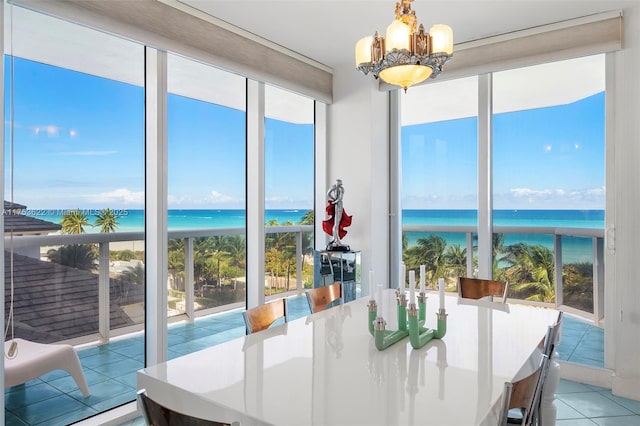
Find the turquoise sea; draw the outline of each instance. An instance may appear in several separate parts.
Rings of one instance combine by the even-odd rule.
[[[495,210],[494,215],[494,224],[498,226],[515,226],[570,227],[604,229],[604,210]],[[244,210],[227,210],[169,209],[168,214],[169,230],[244,227],[246,218]],[[403,225],[450,225],[473,226],[478,222],[475,210],[403,210]],[[591,238],[563,237],[563,255],[565,262],[591,262]],[[118,231],[144,231],[144,210],[113,210],[118,216]],[[286,222],[299,223],[307,210],[287,209],[289,210],[265,210],[265,222],[276,220],[281,224]],[[549,235],[513,235],[509,234],[505,236],[505,245],[523,241],[532,244],[537,244],[553,248],[553,237]],[[466,247],[465,235],[455,233],[440,233],[449,245],[457,244]],[[64,210],[52,210],[47,211],[47,216],[39,218],[60,224]],[[410,245],[415,244],[416,240],[425,234],[409,232],[407,236]],[[95,211],[86,210],[90,223],[95,221]],[[98,228],[87,228],[86,232],[98,232]]]

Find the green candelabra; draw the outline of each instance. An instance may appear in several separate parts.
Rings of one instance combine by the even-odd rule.
[[[386,330],[386,322],[382,316],[378,315],[376,302],[372,299],[369,303],[368,317],[369,323],[369,331],[374,337],[375,341],[375,345],[378,350],[383,350],[396,343],[409,335],[406,317],[407,313],[406,309],[407,305],[406,295],[398,290],[396,293],[398,324],[398,330]]]
[[[415,303],[410,303],[407,311],[408,319],[408,325],[410,342],[413,348],[417,349],[422,347],[431,340],[435,338],[439,339],[443,338],[446,333],[447,321],[446,323],[447,316],[445,308],[440,308],[437,314],[437,329],[429,329],[424,327],[424,319],[426,316],[426,295],[422,291],[418,297],[418,309]]]
[[[426,294],[422,291],[418,296],[418,306],[411,300],[407,309],[407,298],[403,290],[399,289],[396,291],[398,330],[386,330],[387,323],[382,316],[378,314],[378,308],[375,300],[370,300],[368,307],[368,325],[370,334],[374,337],[377,350],[383,350],[396,343],[409,335],[411,345],[415,349],[420,348],[434,338],[439,339],[443,338],[446,333],[446,321],[447,315],[445,309],[441,307],[437,315],[437,329],[429,329],[424,327],[426,315]]]

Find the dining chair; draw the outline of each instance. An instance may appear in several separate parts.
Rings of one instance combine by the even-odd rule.
[[[508,288],[508,283],[503,281],[463,277],[458,277],[458,294],[460,298],[477,299],[481,299],[487,297],[492,297],[496,296],[501,298],[501,303],[506,303]]]
[[[550,327],[551,331],[550,335],[548,334],[543,341],[543,353],[552,360],[559,337],[563,316],[564,315],[562,311],[559,311],[559,313],[555,323]]]
[[[147,425],[154,426],[171,426],[175,425],[188,426],[239,426],[238,422],[230,423],[226,423],[202,419],[175,411],[158,403],[147,395],[146,389],[142,389],[137,392],[137,401]]]
[[[522,379],[512,382],[505,382],[501,407],[499,417],[498,426],[504,426],[514,424],[525,426],[533,426],[537,418],[534,412],[538,406],[541,393],[542,385],[544,381],[549,358],[543,354],[537,369],[530,375]]]
[[[288,311],[286,297],[275,301],[251,308],[243,312],[243,315],[248,335],[250,334],[267,329],[276,321],[283,317],[285,323],[288,322]]]
[[[555,392],[559,384],[560,378],[560,366],[556,359],[558,355],[555,349],[558,342],[564,312],[560,311],[556,321],[553,325],[549,326],[545,337],[540,343],[538,347],[549,359],[545,374],[545,379],[541,386],[541,394],[538,402],[538,406],[534,414],[535,418],[541,426],[555,420],[557,411],[554,404],[555,396]]]
[[[342,287],[342,283],[335,283],[330,285],[311,289],[305,292],[311,313],[319,312],[325,310],[330,305],[338,301],[343,304]]]

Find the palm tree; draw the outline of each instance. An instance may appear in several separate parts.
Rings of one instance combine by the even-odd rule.
[[[230,266],[234,268],[233,279],[232,277],[234,289],[236,289],[236,280],[238,272],[244,275],[246,264],[246,242],[244,237],[239,235],[235,235],[225,238],[224,249],[228,254]]]
[[[514,284],[510,284],[511,288],[516,291],[520,291],[530,295],[525,299],[534,301],[551,302],[555,301],[554,269],[554,260],[552,250],[543,246],[537,245],[532,246],[524,243],[520,243],[510,251],[517,254],[515,265],[506,271],[506,275]]]
[[[95,222],[95,226],[100,226],[100,233],[107,233],[114,232],[118,225],[118,221],[117,217],[110,208],[106,208],[99,211]]]
[[[178,239],[170,239],[168,243],[168,272],[173,277],[172,284],[173,288],[182,291],[184,290],[183,279],[185,275],[185,264],[184,266],[185,256],[184,250],[185,244],[185,239],[180,238]]]
[[[512,254],[504,245],[505,233],[492,233],[492,279],[505,281],[504,274],[505,268],[500,265],[505,265],[509,266],[513,265],[515,261]]]
[[[427,238],[422,237],[417,239],[417,245],[413,246],[406,250],[406,260],[407,270],[416,268],[420,265],[424,264],[431,284],[435,284],[437,277],[443,277],[446,270],[446,263],[444,254],[446,246],[446,240],[440,236],[432,234]]]
[[[288,232],[284,233],[280,232],[278,233],[268,233],[266,239],[266,250],[265,257],[266,269],[270,270],[278,280],[280,276],[280,270],[282,263],[286,262],[287,256],[290,256],[292,251],[295,247],[295,234]],[[269,220],[266,225],[269,226],[278,226],[278,220]],[[292,225],[292,222],[284,222],[283,226]]]
[[[98,256],[94,246],[90,244],[74,244],[63,246],[57,249],[50,249],[47,254],[48,260],[52,262],[78,269],[91,271],[91,270],[95,269]]]
[[[308,210],[301,219],[299,223],[302,225],[313,225],[315,222],[315,214],[314,210]]]
[[[62,233],[67,234],[81,234],[85,233],[84,227],[89,225],[89,221],[85,213],[77,209],[66,212],[61,219]]]
[[[130,283],[142,286],[145,282],[145,269],[143,263],[139,263],[134,266],[130,266],[127,270],[123,271],[122,275],[123,279]]]
[[[302,248],[301,246],[303,260],[302,265],[303,270],[307,262],[305,262],[305,253],[313,254],[314,246],[313,238],[314,234],[313,231],[306,233],[302,233]],[[299,224],[304,225],[314,225],[315,221],[315,210],[308,210],[300,220]]]
[[[451,269],[451,274],[458,276],[462,276],[466,275],[466,256],[467,258],[466,248],[462,248],[459,244],[457,244],[448,247],[444,255],[445,260],[447,267]]]

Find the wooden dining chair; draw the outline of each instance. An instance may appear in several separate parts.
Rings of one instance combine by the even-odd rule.
[[[311,313],[319,312],[325,310],[330,305],[338,301],[343,304],[342,287],[342,283],[335,283],[330,285],[311,289],[306,292],[306,296]]]
[[[188,426],[233,426],[240,424],[236,422],[231,424],[202,419],[178,412],[171,409],[160,404],[148,396],[145,389],[142,389],[137,392],[137,401],[147,425],[154,426],[171,426],[175,425]]]
[[[495,296],[500,298],[502,303],[506,303],[508,288],[508,283],[503,281],[462,277],[458,277],[458,293],[460,298],[476,299],[480,299],[488,296],[493,297]]]
[[[537,369],[530,375],[522,379],[512,382],[505,382],[501,407],[499,417],[498,426],[504,426],[514,424],[525,426],[533,426],[537,415],[534,412],[539,405],[539,401],[549,359],[546,355],[541,355],[541,360]]]
[[[288,311],[286,297],[272,302],[248,309],[242,313],[243,315],[248,335],[250,334],[267,329],[276,321],[283,317],[284,322],[288,322]]]

